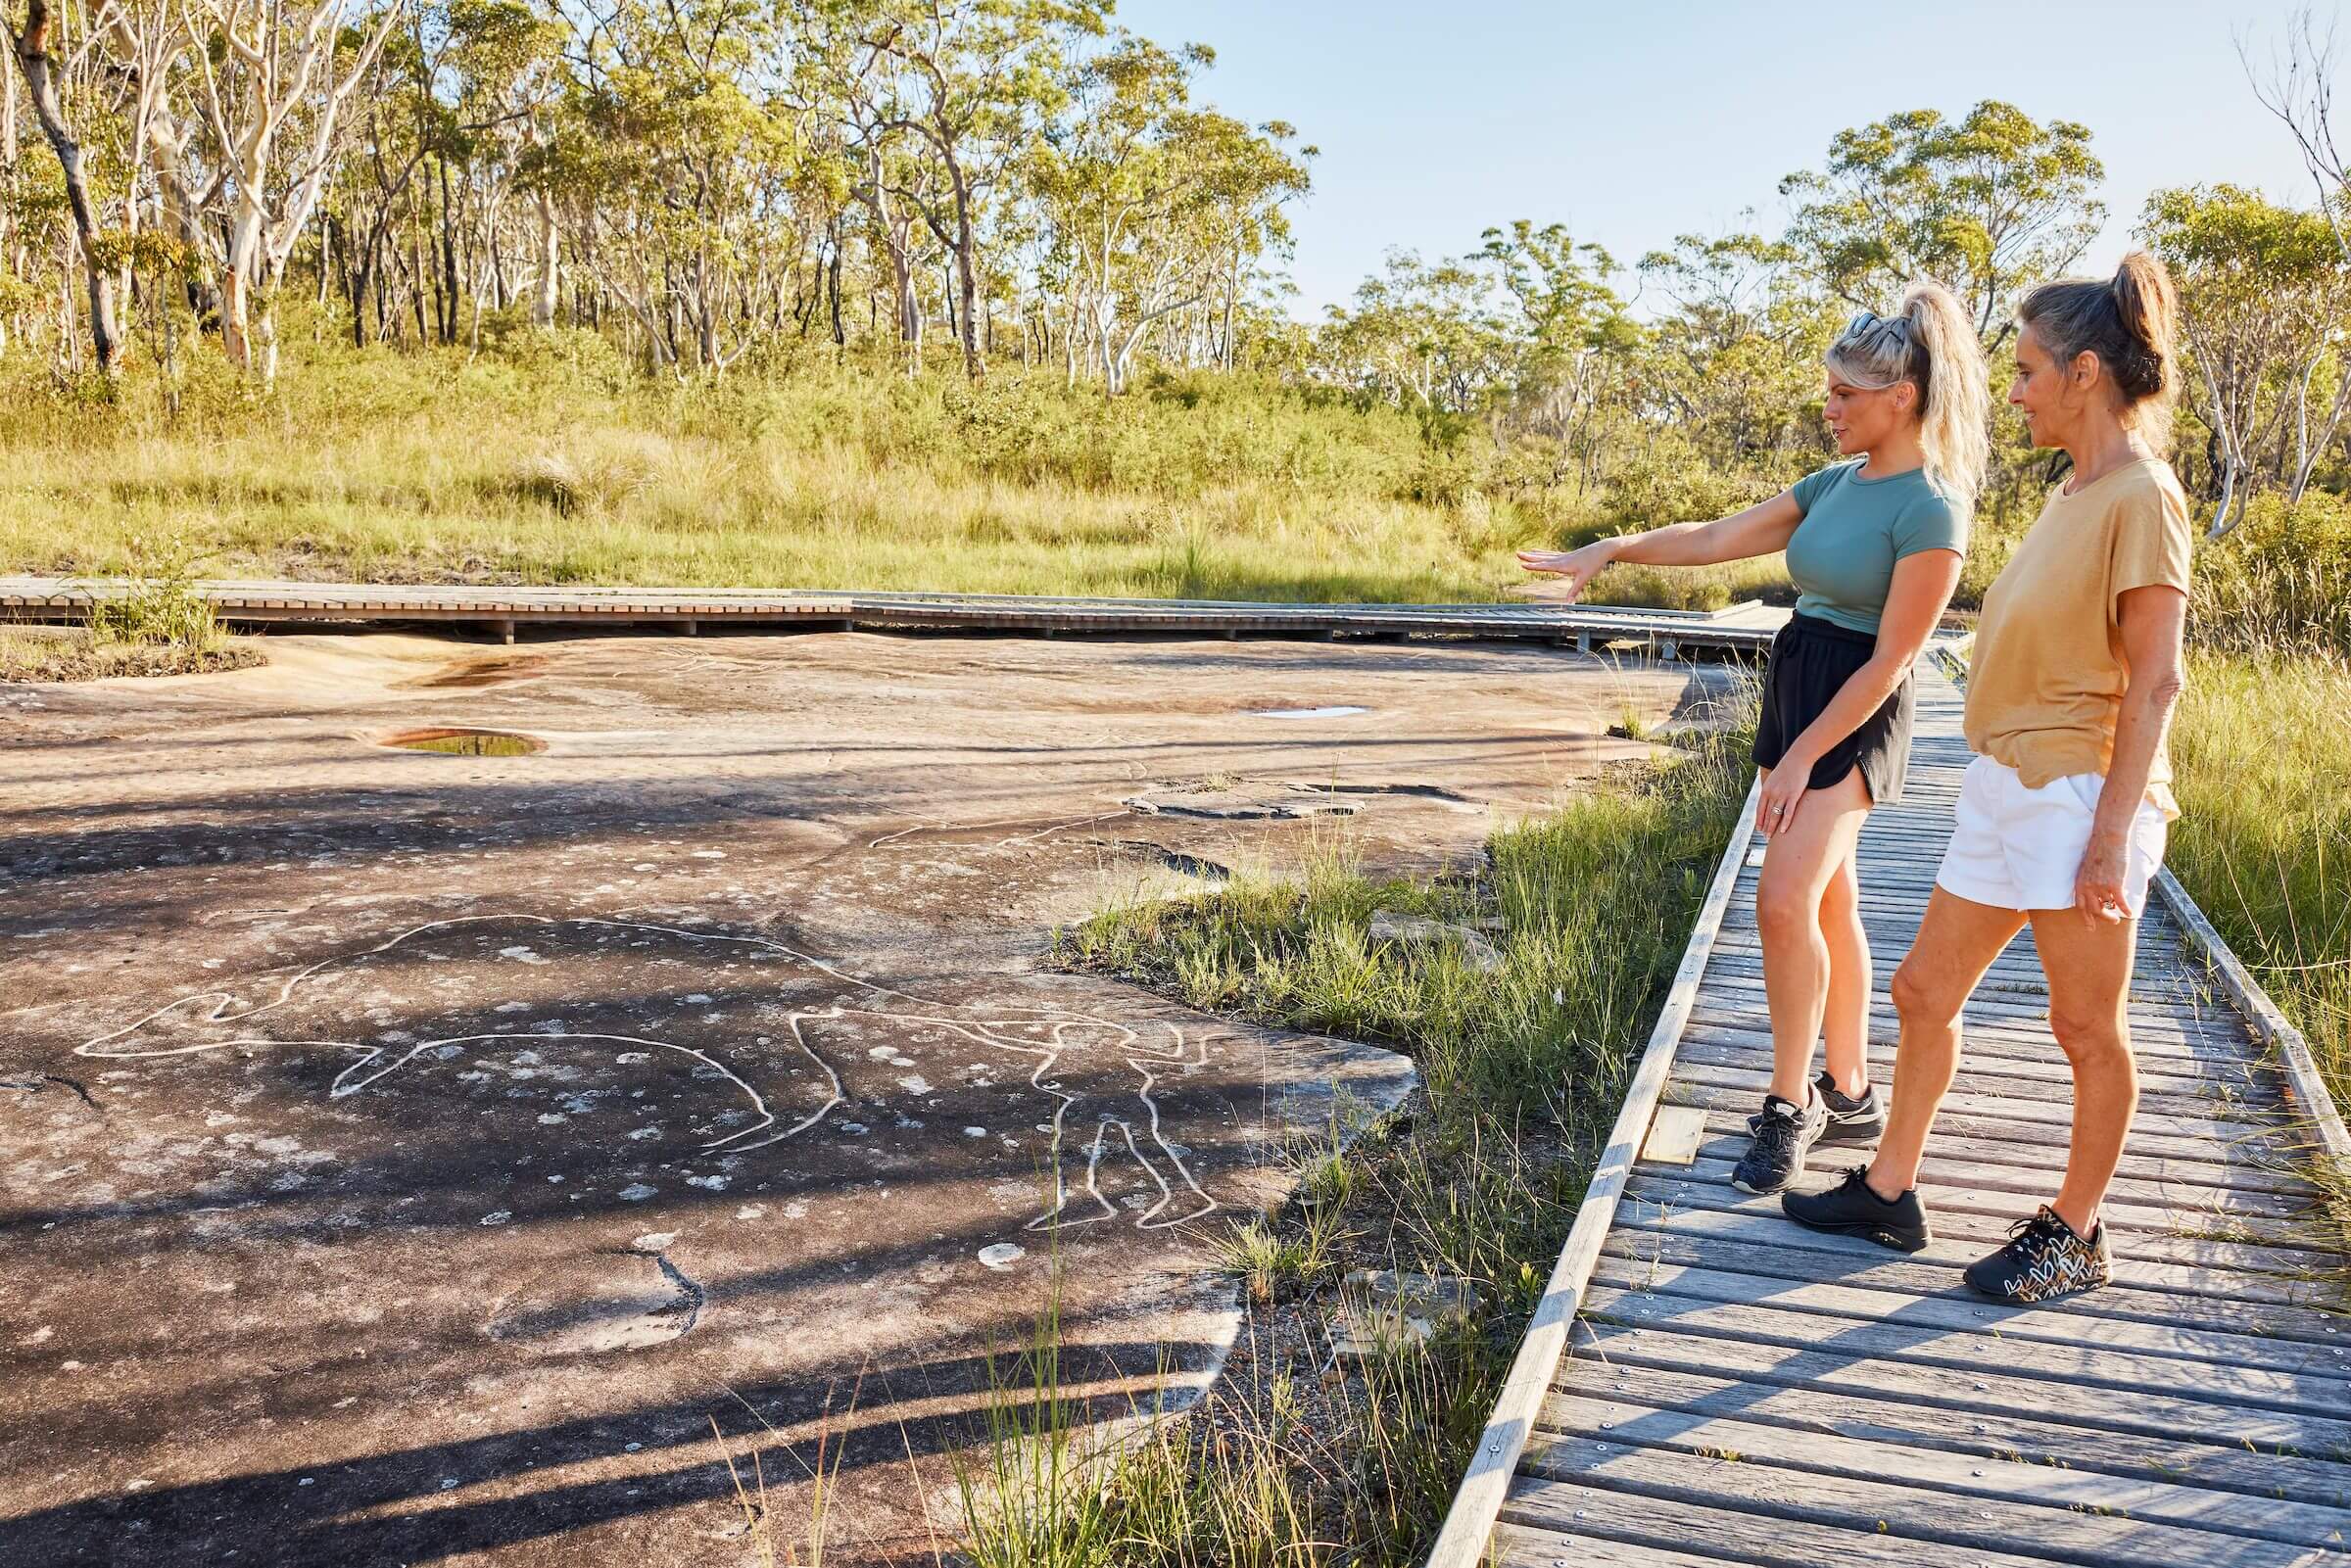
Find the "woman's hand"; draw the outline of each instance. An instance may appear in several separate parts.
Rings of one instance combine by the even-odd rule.
[[[1793,825],[1801,800],[1809,787],[1809,778],[1819,758],[1806,753],[1799,746],[1791,746],[1769,773],[1758,795],[1756,827],[1767,838],[1773,836]]]
[[[1516,559],[1526,571],[1558,577],[1563,581],[1558,584],[1527,585],[1514,590],[1519,595],[1572,603],[1591,580],[1613,559],[1617,541],[1606,538],[1571,551],[1520,550]]]
[[[2078,871],[2075,887],[2077,905],[2089,925],[2117,925],[2131,918],[2123,891],[2130,847],[2129,832],[2093,832]]]

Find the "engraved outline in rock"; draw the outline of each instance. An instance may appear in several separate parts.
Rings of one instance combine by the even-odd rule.
[[[1065,1009],[1011,1003],[991,1004],[996,1011],[1038,1015],[1031,1020],[943,1017],[935,1012],[844,1007],[794,1010],[786,1017],[796,1047],[824,1073],[832,1089],[825,1106],[781,1130],[742,1143],[779,1124],[758,1089],[705,1051],[671,1041],[598,1031],[483,1031],[424,1040],[385,1062],[391,1048],[339,1039],[291,1040],[250,1035],[148,1050],[102,1049],[191,1004],[212,1003],[196,1023],[238,1023],[286,1005],[304,981],[335,967],[381,954],[426,932],[488,922],[586,926],[757,947],[779,953],[865,992],[926,1009],[951,1009],[955,1006],[864,979],[772,938],[696,930],[654,923],[510,913],[452,917],[412,927],[370,948],[322,958],[288,974],[269,1000],[236,1011],[238,996],[218,988],[185,995],[73,1048],[79,1058],[129,1061],[247,1047],[305,1045],[361,1053],[330,1084],[329,1099],[345,1099],[438,1047],[492,1040],[600,1041],[675,1051],[711,1068],[747,1098],[758,1118],[752,1125],[704,1143],[702,1149],[743,1153],[785,1141],[812,1128],[846,1099],[839,1072],[808,1039],[802,1023],[857,1016],[901,1023],[919,1022],[939,1025],[980,1045],[1035,1058],[1030,1085],[1057,1101],[1051,1127],[1053,1206],[1024,1228],[1086,1224],[1117,1217],[1118,1210],[1099,1189],[1099,1166],[1110,1128],[1118,1127],[1130,1156],[1160,1189],[1161,1199],[1135,1220],[1138,1229],[1163,1228],[1211,1214],[1222,1206],[1205,1192],[1162,1130],[1151,1063],[1162,1067],[1206,1065],[1207,1041],[1187,1042],[1180,1026],[1162,1021],[1173,1046],[1153,1051],[1134,1027],[1114,1020]],[[1045,1076],[1074,1046],[1068,1035],[1078,1029],[1108,1029],[1122,1038],[1113,1048],[1143,1080],[1134,1092],[1145,1110],[1148,1136],[1198,1202],[1197,1208],[1166,1219],[1158,1216],[1177,1197],[1175,1189],[1137,1143],[1132,1119],[1103,1112],[1087,1150],[1085,1188],[1103,1212],[1080,1219],[1063,1218],[1072,1199],[1063,1172],[1062,1149],[1069,1111],[1083,1098]],[[1010,1037],[1010,1029],[1050,1029],[1051,1045]]]

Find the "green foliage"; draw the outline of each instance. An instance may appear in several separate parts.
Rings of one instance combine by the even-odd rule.
[[[1824,170],[1794,173],[1781,182],[1781,193],[1798,204],[1789,238],[1835,293],[1855,305],[1878,309],[1904,283],[1923,276],[1942,280],[1959,297],[1988,340],[2006,337],[2007,314],[2019,290],[2063,271],[2099,231],[2106,210],[2092,195],[2104,173],[2085,125],[2059,119],[2042,124],[2006,103],[1987,99],[1954,123],[1934,110],[1909,111],[1837,135]]]
[[[216,649],[225,641],[210,602],[196,586],[195,569],[202,552],[181,534],[157,536],[132,535],[126,542],[119,568],[111,575],[120,578],[119,593],[93,598],[88,613],[88,629],[94,641],[178,648],[202,653]]]
[[[2202,654],[2190,658],[2186,692],[2175,721],[2172,743],[2182,814],[2166,858],[2218,928],[2308,1039],[2339,1104],[2351,1105],[2351,665],[2341,653],[2318,657],[2278,650]]]
[[[2225,539],[2204,544],[2195,554],[2190,635],[2201,645],[2243,653],[2351,656],[2351,503],[2315,491],[2294,504],[2272,493],[2252,502],[2242,523]]]
[[[2244,489],[2267,480],[2299,495],[2351,404],[2351,358],[2337,347],[2351,310],[2351,274],[2327,214],[2279,207],[2247,190],[2225,185],[2155,192],[2148,201],[2139,231],[2169,265],[2179,288],[2190,353],[2189,403],[2207,434],[2208,489],[2217,495],[2213,531],[2232,527]]]
[[[481,352],[360,350],[328,337],[264,389],[212,359],[192,358],[173,404],[142,378],[96,404],[21,362],[0,369],[13,419],[0,434],[0,558],[9,569],[68,575],[115,571],[128,538],[178,528],[222,575],[440,580],[710,584],[1419,601],[1489,598],[1519,578],[1509,551],[1542,535],[1549,503],[1488,499],[1492,446],[1430,444],[1410,413],[1251,374],[1153,374],[1116,403],[1049,374],[999,373],[976,388],[951,373],[908,379],[824,361],[680,384],[626,372],[595,335],[557,331],[486,341]]]

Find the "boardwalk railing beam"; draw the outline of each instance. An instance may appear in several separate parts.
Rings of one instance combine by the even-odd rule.
[[[517,626],[561,626],[575,633],[653,626],[687,633],[718,627],[777,631],[837,630],[1049,636],[1150,635],[1227,639],[1462,638],[1556,644],[1571,637],[1580,651],[1621,642],[1673,661],[1692,653],[1750,658],[1762,654],[1786,614],[1749,601],[1718,612],[1513,603],[1424,605],[1374,603],[1318,604],[790,591],[450,587],[207,580],[195,585],[224,623],[237,626],[471,624],[504,639]],[[81,621],[94,602],[125,593],[121,581],[0,577],[0,620]]]

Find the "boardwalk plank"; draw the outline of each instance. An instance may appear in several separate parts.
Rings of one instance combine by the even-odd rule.
[[[1884,1522],[1887,1535],[1994,1550],[2029,1542],[2040,1560],[2106,1568],[2143,1568],[2149,1561],[2201,1568],[2305,1568],[2333,1554],[2327,1549],[2001,1498],[1958,1497],[1929,1488],[1857,1478],[1819,1476],[1742,1459],[1732,1461],[1586,1438],[1538,1438],[1530,1443],[1524,1472],[1531,1477],[1560,1478],[1673,1501],[1732,1502],[1758,1517],[1751,1530],[1770,1521],[1800,1521],[1855,1530]]]
[[[1995,1325],[1951,1329],[1897,1318],[1885,1320],[1652,1294],[1597,1285],[1586,1293],[1585,1315],[1593,1321],[1800,1348],[1821,1344],[1848,1354],[1971,1374],[1992,1359],[2009,1374],[2052,1379],[2073,1388],[2097,1387],[2133,1393],[2182,1391],[2233,1407],[2255,1407],[2321,1416],[2351,1415],[2351,1377],[2206,1363],[2185,1369],[2175,1359],[2087,1344],[2002,1338]]]
[[[1892,1404],[1923,1405],[1981,1418],[2006,1414],[2058,1424],[2237,1449],[2254,1455],[2279,1454],[2337,1464],[2351,1461],[2351,1419],[2204,1402],[2178,1385],[2172,1393],[2119,1390],[2021,1375],[1990,1365],[1959,1376],[1923,1369],[1907,1360],[1586,1321],[1573,1335],[1573,1357],[1620,1368],[1647,1367],[1695,1375],[1732,1377],[1744,1383],[1833,1392]]]
[[[2135,1519],[2306,1546],[2342,1546],[2351,1542],[2351,1509],[2107,1474],[1986,1454],[1954,1454],[1887,1438],[1855,1439],[1831,1431],[1800,1431],[1773,1422],[1657,1407],[1632,1395],[1557,1395],[1543,1408],[1543,1430],[1550,1435],[1698,1454],[1736,1453],[1741,1461],[1817,1476],[1867,1483],[1897,1476],[1907,1487],[2067,1509],[2101,1509]]]
[[[2351,1346],[2351,1320],[2339,1308],[2339,1288],[2320,1278],[2230,1272],[2136,1256],[2128,1249],[2115,1261],[2115,1288],[2070,1304],[2085,1312],[2139,1290],[2193,1297],[2245,1314],[2247,1331]],[[1761,1206],[1716,1210],[1639,1203],[1619,1209],[1616,1230],[1634,1237],[1650,1256],[1661,1235],[1704,1243],[1723,1238],[1778,1248],[1792,1256],[1825,1255],[1811,1263],[1823,1277],[1847,1277],[1854,1267],[1900,1257],[1862,1238],[1802,1230]],[[1951,1236],[1946,1229],[1909,1260],[1943,1268],[1953,1288],[1960,1288],[1959,1271],[1987,1249],[1982,1243]]]
[[[2324,1458],[2247,1452],[2244,1448],[2107,1431],[2004,1411],[1985,1413],[1743,1381],[1735,1378],[1576,1359],[1561,1365],[1559,1391],[1669,1410],[1745,1420],[1768,1420],[1799,1432],[1826,1432],[1851,1438],[2181,1484],[2191,1484],[2256,1498],[2300,1500],[2339,1514],[2351,1510],[2351,1465]]]
[[[2169,1159],[2216,1161],[2258,1168],[2275,1168],[2290,1147],[2292,1127],[2242,1129],[2236,1136],[2169,1136],[2135,1125],[2128,1146],[2132,1151]],[[2004,1103],[1946,1104],[1936,1119],[1936,1132],[2062,1152],[2065,1146],[2064,1122],[2021,1120],[2010,1115]],[[1697,1106],[1742,1119],[1758,1109],[1765,1078],[1758,1073],[1751,1083],[1730,1088],[1679,1080],[1669,1086],[1668,1097],[1672,1103]]]
[[[2235,1289],[2237,1275],[2273,1275],[2290,1279],[2319,1277],[2341,1260],[2325,1253],[2149,1230],[2125,1231],[2118,1223],[2113,1245],[2118,1256],[2182,1265],[2216,1277],[2210,1283],[2216,1294]],[[1930,1183],[1922,1189],[1922,1199],[1929,1205],[1931,1229],[1938,1236],[1973,1244],[1978,1255],[2005,1243],[2010,1224],[2035,1212],[2039,1203],[2027,1196],[1939,1188]],[[1725,1210],[1766,1215],[1783,1222],[1778,1198],[1754,1198],[1722,1184],[1685,1180],[1676,1175],[1637,1174],[1626,1185],[1625,1200],[1667,1210]],[[1964,1197],[1964,1205],[1936,1211],[1937,1199],[1952,1204]]]
[[[1972,1334],[1991,1333],[2004,1340],[2039,1341],[2217,1364],[2223,1368],[2253,1367],[2341,1384],[2351,1379],[2351,1363],[2325,1347],[2271,1340],[2233,1330],[2103,1318],[2071,1310],[2064,1305],[2019,1308],[1987,1302],[1948,1288],[1927,1291],[1861,1287],[1850,1281],[1780,1280],[1713,1267],[1618,1257],[1605,1252],[1593,1280],[1628,1293],[1679,1297]]]
[[[2226,1233],[2229,1238],[2269,1247],[2319,1253],[2311,1267],[2324,1265],[2327,1237],[2322,1220],[2239,1210],[2217,1212],[2193,1205],[2188,1197],[2152,1194],[2133,1183],[2117,1183],[2104,1206],[2120,1247],[2123,1235]],[[2054,1181],[2022,1179],[2006,1172],[1991,1173],[1946,1158],[1931,1162],[1919,1190],[1933,1216],[1973,1214],[2004,1224],[2035,1212],[2054,1191]],[[1644,1176],[1707,1182],[1728,1188],[1737,1156],[1722,1151],[1685,1164],[1651,1163],[1637,1167]],[[1825,1185],[1807,1176],[1804,1186]]]
[[[1692,1501],[1627,1494],[1555,1479],[1522,1480],[1505,1506],[1499,1537],[1508,1568],[1580,1568],[1579,1544],[1594,1539],[1671,1551],[1671,1544],[1703,1543],[1702,1561],[1792,1568],[2033,1568],[2048,1560],[1876,1532],[1873,1520],[1847,1528],[1757,1515],[1733,1505],[1710,1507]],[[1670,1555],[1661,1561],[1681,1567]]]

